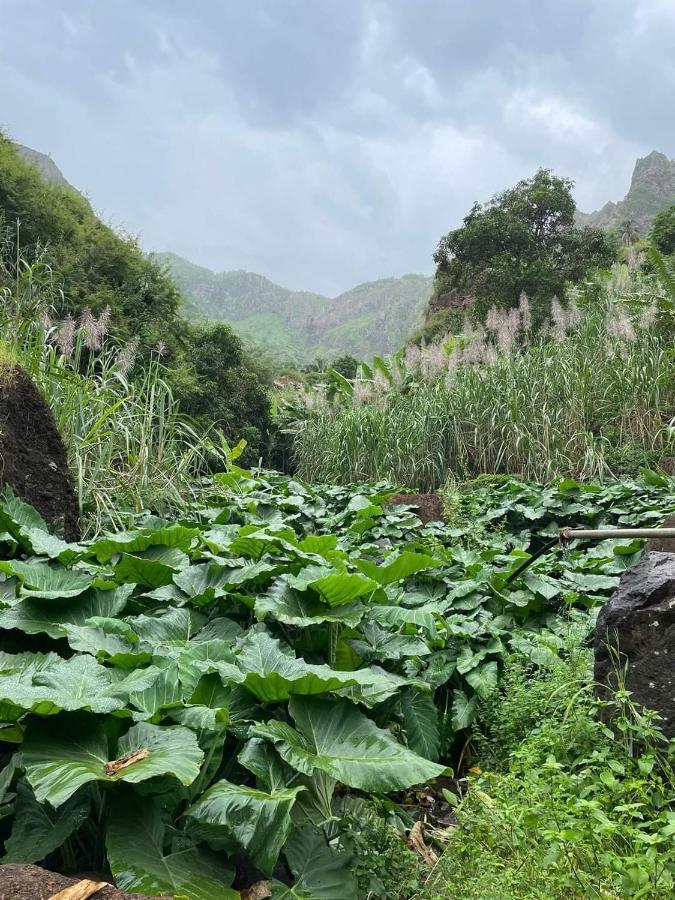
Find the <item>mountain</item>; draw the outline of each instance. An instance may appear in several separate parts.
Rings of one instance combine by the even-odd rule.
[[[432,277],[412,274],[365,283],[333,298],[313,293],[286,289],[260,275],[240,270],[216,273],[171,253],[162,253],[154,257],[165,264],[188,301],[187,313],[230,322],[239,333],[278,359],[288,363],[308,363],[318,356],[331,357],[347,353],[362,359],[397,350],[422,322],[423,312],[432,290]]]
[[[629,190],[624,199],[617,202],[609,202],[598,211],[591,213],[577,213],[577,222],[582,225],[589,225],[603,228],[618,227],[625,221],[630,220],[641,234],[648,232],[656,214],[665,208],[675,204],[675,160],[671,160],[662,153],[653,150],[649,155],[636,161]]]
[[[38,169],[44,180],[51,184],[61,186],[70,186],[68,182],[50,156],[46,155],[27,147],[17,143],[13,143],[13,146],[18,155],[26,162]]]

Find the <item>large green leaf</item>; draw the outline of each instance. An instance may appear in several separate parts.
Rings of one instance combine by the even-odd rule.
[[[438,712],[431,693],[411,687],[403,689],[401,696],[401,705],[408,746],[417,754],[433,761],[438,761],[440,746],[440,734]]]
[[[367,560],[357,560],[356,564],[361,571],[381,585],[388,585],[402,580],[418,572],[431,568],[435,568],[439,565],[439,561],[428,555],[405,550],[397,555],[394,559],[381,566]]]
[[[225,866],[215,854],[194,847],[166,854],[167,839],[160,809],[149,800],[134,796],[130,791],[124,791],[112,799],[106,834],[106,845],[109,864],[117,886],[122,890],[154,896],[159,895],[182,896],[194,900],[239,900],[239,892],[229,888],[234,872]]]
[[[171,775],[185,785],[190,785],[198,775],[203,756],[194,734],[188,729],[178,726],[160,727],[144,723],[133,726],[119,741],[116,756],[110,761],[106,736],[101,723],[92,716],[80,715],[61,716],[48,723],[41,721],[31,722],[27,731],[22,752],[22,762],[28,780],[39,802],[47,801],[54,807],[61,805],[83,785],[92,781],[113,782],[122,781],[134,783],[161,775]]]
[[[299,787],[268,793],[247,786],[233,784],[222,779],[214,785],[195,803],[186,811],[188,815],[203,823],[225,827],[251,856],[258,868],[267,876],[271,873],[291,829],[291,810],[297,795],[303,788]]]
[[[109,661],[114,665],[124,668],[132,668],[150,663],[152,656],[149,647],[140,645],[137,636],[126,622],[108,617],[93,617],[84,625],[64,625],[69,646],[74,649]]]
[[[474,689],[481,698],[485,698],[491,694],[496,688],[498,683],[498,666],[496,661],[492,660],[481,665],[468,672],[464,676],[466,680]]]
[[[0,609],[0,629],[16,629],[28,634],[46,633],[53,638],[65,637],[67,625],[83,625],[93,616],[114,617],[123,610],[133,588],[131,584],[112,590],[101,590],[92,588],[76,597],[50,600],[24,599],[5,609]]]
[[[186,552],[190,547],[194,539],[199,533],[198,529],[175,524],[148,531],[133,530],[101,537],[90,546],[89,554],[95,556],[100,562],[105,563],[109,561],[118,554],[126,552],[132,554],[144,551],[154,545],[159,545],[177,548]]]
[[[155,668],[134,671],[124,678],[119,677],[120,673],[99,665],[90,655],[75,656],[66,661],[53,654],[48,658],[43,658],[38,666],[29,665],[7,670],[0,680],[0,702],[14,708],[18,714],[24,711],[31,711],[41,715],[50,715],[62,711],[88,710],[97,713],[109,713],[123,709],[128,705],[130,692],[147,689],[157,678],[160,672]],[[12,718],[6,708],[3,715],[7,720]]]
[[[308,826],[293,833],[284,850],[284,854],[296,880],[292,887],[276,882],[272,884],[272,900],[358,900],[358,886],[351,869],[351,857],[332,848],[321,830]]]
[[[250,633],[243,642],[241,651],[237,657],[237,665],[245,677],[241,683],[263,703],[273,703],[286,700],[294,694],[311,695],[334,691],[353,686],[369,688],[381,695],[381,699],[396,692],[405,682],[397,677],[367,669],[350,672],[337,671],[325,665],[313,665],[295,657],[290,648],[283,648],[280,642],[264,631],[257,630]]]
[[[24,782],[18,784],[14,818],[11,833],[5,844],[5,853],[2,863],[32,863],[41,861],[60,846],[85,820],[89,814],[90,798],[86,792],[77,793],[57,809],[37,801],[33,793]]]
[[[436,778],[445,771],[443,767],[422,758],[397,742],[390,732],[380,728],[347,701],[292,697],[289,703],[289,710],[297,728],[276,720],[252,727],[250,734],[271,740],[277,751],[288,764],[308,776],[317,768],[348,786],[367,791],[390,792],[403,789]]]
[[[5,562],[0,562],[0,571],[18,578],[22,586],[22,594],[27,597],[49,599],[60,599],[79,596],[92,585],[94,578],[92,574],[85,572],[80,572],[47,562],[35,560],[23,561],[17,559]]]
[[[156,546],[150,548],[141,555],[124,553],[114,567],[115,575],[118,581],[146,585],[155,589],[171,583],[175,573],[187,564],[187,557],[179,548]]]
[[[170,608],[156,616],[142,615],[127,618],[127,622],[140,639],[156,646],[165,643],[180,643],[189,641],[206,623],[206,617],[200,612],[190,609],[182,608]]]
[[[328,622],[335,622],[354,627],[360,622],[365,613],[365,606],[357,604],[332,608],[310,594],[297,591],[291,588],[282,578],[264,595],[256,597],[255,612],[260,621],[270,617],[274,620],[287,624],[301,627]]]

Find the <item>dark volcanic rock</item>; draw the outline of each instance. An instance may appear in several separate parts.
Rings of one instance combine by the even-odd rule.
[[[64,445],[54,423],[49,407],[29,377],[18,367],[0,368],[0,486],[10,485],[17,496],[34,507],[48,523],[63,529],[66,540],[78,540],[80,535],[78,504],[68,464]]]
[[[628,661],[626,686],[637,703],[657,711],[662,717],[661,727],[668,736],[675,736],[675,554],[655,551],[650,551],[633,567],[625,572],[615,593],[602,609],[598,618],[595,635],[595,678],[598,684],[616,686],[615,661],[607,645],[620,649],[622,662]]]

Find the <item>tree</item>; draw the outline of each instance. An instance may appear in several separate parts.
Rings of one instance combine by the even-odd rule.
[[[549,170],[540,169],[534,176],[501,193],[485,204],[476,203],[464,220],[462,226],[441,238],[435,253],[436,271],[435,293],[437,297],[454,290],[475,297],[474,313],[482,317],[492,305],[507,308],[517,305],[520,294],[524,291],[533,303],[536,318],[542,319],[551,298],[563,295],[567,281],[579,281],[594,267],[607,267],[616,257],[616,247],[611,237],[599,229],[574,227],[575,204],[571,192],[573,184],[570,180],[553,175]]]
[[[661,211],[655,216],[650,233],[650,238],[653,245],[664,255],[670,255],[675,253],[675,204]]]
[[[344,377],[348,379],[355,379],[359,363],[359,361],[351,355],[346,354],[335,359],[330,366],[330,368],[336,371]]]
[[[226,324],[220,322],[212,327],[190,328],[185,344],[190,354],[183,357],[183,366],[177,366],[172,384],[184,410],[206,428],[214,425],[222,430],[229,442],[234,443],[243,438],[248,442],[244,463],[255,463],[265,452],[265,443],[271,426],[270,405],[266,389],[268,373],[256,368],[248,356],[238,335]]]

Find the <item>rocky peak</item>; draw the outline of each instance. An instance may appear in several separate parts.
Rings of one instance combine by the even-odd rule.
[[[602,209],[590,214],[578,213],[577,218],[579,224],[605,228],[618,227],[626,220],[630,220],[642,234],[649,230],[656,214],[663,209],[675,204],[675,162],[659,151],[653,151],[646,156],[636,161],[629,189],[624,199],[618,202],[609,202]]]

